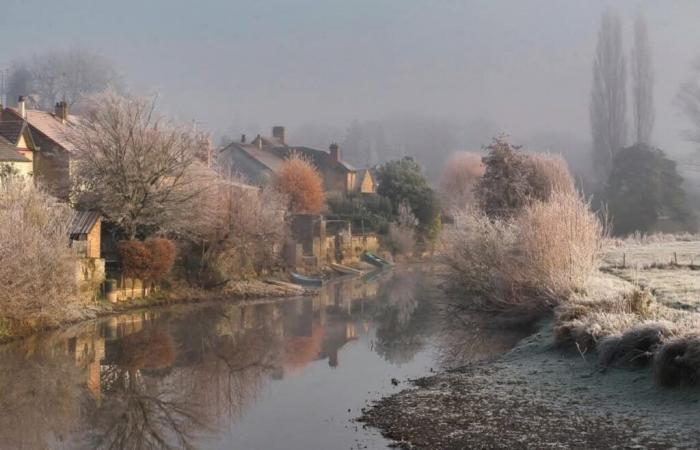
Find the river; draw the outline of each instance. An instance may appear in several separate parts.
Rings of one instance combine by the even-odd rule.
[[[263,450],[387,448],[388,442],[372,429],[367,429],[353,420],[370,401],[407,387],[406,379],[427,375],[444,359],[442,328],[438,323],[432,275],[416,266],[365,277],[332,282],[317,297],[300,299],[182,305],[117,316],[35,336],[0,348],[0,448],[22,449],[27,448],[186,448]]]

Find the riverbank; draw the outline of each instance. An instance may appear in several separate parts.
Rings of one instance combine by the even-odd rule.
[[[499,357],[470,363],[437,375],[412,381],[412,387],[397,394],[380,400],[364,411],[360,421],[377,428],[401,448],[453,449],[462,448],[699,448],[700,430],[696,422],[700,389],[684,387],[674,389],[659,387],[649,366],[638,368],[613,368],[600,364],[595,348],[557,346],[555,333],[560,317],[550,314],[539,323],[536,332]],[[608,249],[603,270],[594,276],[585,297],[600,303],[616,302],[626,294],[645,287],[655,298],[650,317],[641,316],[634,320],[660,320],[655,316],[661,312],[668,316],[698,310],[700,294],[694,263],[700,253],[700,242],[684,242],[664,249],[637,244]],[[594,340],[606,333],[594,320],[589,331]],[[610,317],[621,312],[613,311]]]
[[[698,391],[661,390],[654,385],[648,369],[637,371],[613,369],[599,370],[594,361],[571,354],[564,354],[552,347],[551,319],[543,322],[539,332],[524,340],[510,352],[497,359],[475,363],[434,376],[412,381],[413,387],[379,401],[366,411],[359,420],[378,429],[402,448],[448,449],[567,448],[697,448],[700,443],[700,432],[697,427],[697,410],[700,395]]]
[[[39,324],[35,323],[13,324],[6,321],[0,324],[0,344],[24,338],[38,332],[54,329],[102,317],[148,308],[154,308],[186,303],[198,303],[210,301],[236,301],[260,298],[290,298],[315,295],[318,291],[287,283],[271,283],[256,279],[229,282],[225,288],[214,290],[208,290],[190,287],[180,287],[176,289],[160,290],[146,297],[129,299],[115,303],[111,303],[103,300],[87,303],[82,308],[69,312],[64,319],[50,324]]]

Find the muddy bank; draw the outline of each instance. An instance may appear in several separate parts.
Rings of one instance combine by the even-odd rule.
[[[413,381],[413,387],[379,401],[367,409],[359,420],[377,428],[403,448],[449,449],[464,448],[654,448],[700,448],[700,390],[667,390],[656,387],[648,370],[602,370],[595,364],[595,355],[585,356],[566,354],[552,347],[551,321],[543,321],[538,332],[522,341],[510,352],[493,360],[471,364],[459,369]]]

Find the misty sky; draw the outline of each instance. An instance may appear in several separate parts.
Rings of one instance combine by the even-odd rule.
[[[292,128],[309,123],[344,127],[353,119],[376,119],[400,113],[444,117],[457,122],[486,117],[516,138],[542,132],[562,132],[587,140],[589,133],[588,111],[592,59],[601,12],[612,3],[624,17],[626,48],[630,48],[634,13],[643,9],[648,21],[655,66],[657,117],[655,143],[677,154],[684,125],[673,100],[680,82],[687,78],[692,60],[700,55],[700,1],[478,0],[255,0],[126,0],[107,2],[91,0],[3,0],[0,15],[0,64],[6,65],[13,59],[57,47],[81,46],[97,50],[112,60],[129,85],[141,93],[159,93],[162,108],[184,120],[196,119],[207,129],[222,132],[281,124]]]

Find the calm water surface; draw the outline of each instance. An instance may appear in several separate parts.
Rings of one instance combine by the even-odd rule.
[[[441,359],[438,342],[445,342],[436,319],[435,292],[429,274],[415,268],[337,282],[326,287],[318,297],[283,301],[262,301],[249,304],[222,303],[184,306],[120,316],[32,338],[0,348],[0,449],[51,448],[174,448],[287,450],[386,448],[387,442],[375,430],[367,430],[352,421],[370,401],[406,386],[405,380],[427,374]],[[393,386],[392,378],[401,382]]]

